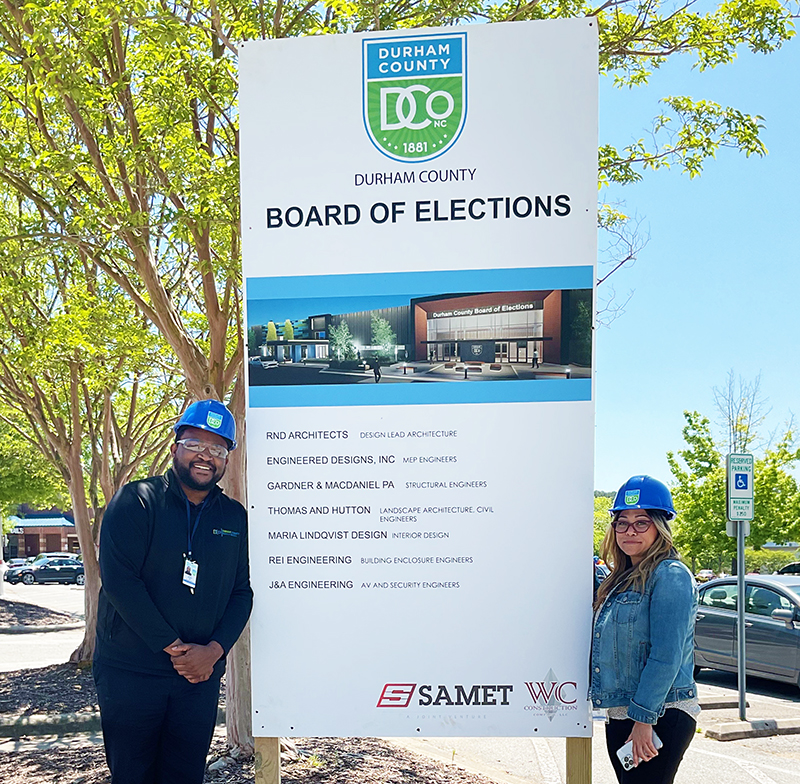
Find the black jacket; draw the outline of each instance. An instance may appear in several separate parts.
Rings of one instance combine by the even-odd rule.
[[[186,498],[174,473],[170,469],[166,475],[128,483],[114,496],[102,520],[99,555],[102,586],[99,598],[95,659],[103,663],[135,671],[169,675],[176,674],[164,648],[178,638],[187,643],[206,644],[215,639],[227,654],[245,627],[253,603],[249,580],[246,512],[242,505],[223,494],[217,486],[209,493],[192,540],[192,557],[198,564],[197,585],[194,594],[181,582],[190,533]],[[188,513],[193,527],[200,507],[188,505]],[[214,666],[217,673],[224,671],[224,657]]]

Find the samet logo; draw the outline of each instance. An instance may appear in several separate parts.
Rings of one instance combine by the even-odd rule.
[[[466,78],[466,32],[422,36],[395,36],[388,38],[364,39],[362,57],[363,83],[363,111],[365,126],[372,142],[382,153],[395,160],[405,162],[423,162],[439,156],[451,147],[459,137],[465,122],[467,103]]]
[[[385,684],[384,688],[381,694],[376,707],[398,707],[405,708],[409,705],[417,684]]]
[[[629,490],[625,492],[625,505],[632,505],[638,503],[640,496],[640,490]]]
[[[513,690],[513,685],[476,685],[464,686],[460,684],[448,687],[444,685],[434,686],[422,683],[419,687],[418,705],[423,707],[430,706],[456,706],[471,705],[484,706],[497,705],[506,706],[510,704],[508,696]],[[386,683],[382,691],[376,707],[396,707],[407,708],[411,703],[417,684],[401,683]],[[437,693],[432,693],[435,687]]]
[[[207,422],[208,426],[214,429],[218,429],[222,424],[222,415],[212,412],[207,413]]]
[[[526,686],[533,701],[533,705],[528,706],[524,709],[544,713],[551,722],[559,711],[576,710],[577,696],[577,683],[573,681],[560,681],[551,668],[543,681],[526,682]]]

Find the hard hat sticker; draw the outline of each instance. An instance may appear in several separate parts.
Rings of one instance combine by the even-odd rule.
[[[640,494],[640,490],[627,490],[625,493],[625,497],[624,501],[626,505],[633,505],[639,502]]]
[[[222,424],[223,419],[221,414],[216,413],[212,412],[208,412],[207,417],[207,422],[208,426],[214,429],[218,429]]]

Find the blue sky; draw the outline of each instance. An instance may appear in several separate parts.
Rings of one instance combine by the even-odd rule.
[[[772,408],[767,425],[777,429],[794,411],[800,418],[800,344],[797,325],[800,288],[800,257],[797,240],[800,212],[798,137],[800,116],[800,42],[794,40],[777,53],[764,56],[742,51],[736,63],[705,72],[692,71],[690,58],[679,58],[655,74],[646,88],[617,90],[608,79],[600,79],[600,140],[621,147],[644,135],[663,95],[685,95],[712,100],[766,118],[762,137],[770,153],[762,159],[724,150],[707,163],[703,175],[693,180],[675,170],[646,173],[643,183],[603,191],[605,200],[624,199],[627,212],[642,216],[651,240],[633,267],[615,274],[618,296],[635,291],[621,318],[597,332],[597,372],[596,489],[614,490],[630,475],[642,472],[670,481],[665,452],[682,448],[683,410],[698,410],[715,419],[712,387],[724,385],[729,370],[750,380],[761,372],[761,389]]]

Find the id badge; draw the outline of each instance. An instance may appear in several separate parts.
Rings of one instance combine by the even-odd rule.
[[[190,588],[193,593],[196,586],[198,570],[198,563],[187,557],[185,560],[183,571],[183,578],[182,583]]]

